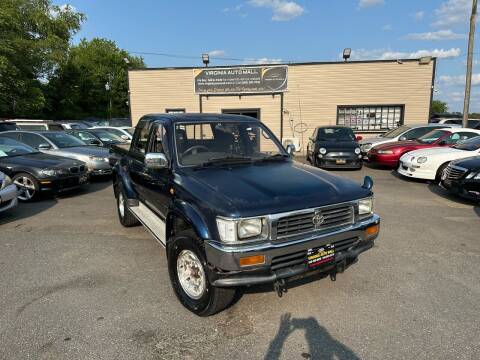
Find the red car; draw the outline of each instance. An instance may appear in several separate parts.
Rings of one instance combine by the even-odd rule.
[[[451,129],[446,129],[434,130],[415,140],[401,141],[379,145],[371,149],[367,154],[368,159],[370,163],[387,167],[396,168],[398,167],[400,157],[407,152],[419,149],[444,146],[452,146],[460,140],[464,140],[478,135],[478,133],[471,132],[471,129],[457,128],[453,128]]]

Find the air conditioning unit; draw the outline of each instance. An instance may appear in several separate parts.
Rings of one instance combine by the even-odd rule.
[[[301,147],[301,143],[299,138],[290,138],[286,137],[288,138],[284,138],[282,143],[285,148],[289,145],[291,144],[295,146],[295,152],[299,152],[302,151]]]

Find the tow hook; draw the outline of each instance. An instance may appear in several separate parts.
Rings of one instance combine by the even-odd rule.
[[[329,275],[330,275],[330,280],[334,282],[336,279],[337,273],[343,273],[345,270],[346,266],[346,262],[345,260],[338,263]]]
[[[279,297],[281,298],[283,295],[283,294],[288,292],[288,290],[286,286],[286,283],[284,279],[278,279],[273,285],[274,289]]]

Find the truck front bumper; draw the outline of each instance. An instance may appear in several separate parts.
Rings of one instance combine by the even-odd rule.
[[[339,270],[343,271],[347,266],[355,261],[359,254],[373,247],[375,238],[379,235],[377,231],[374,235],[368,235],[366,230],[380,224],[380,219],[376,214],[369,218],[344,228],[324,233],[314,234],[299,240],[277,242],[273,241],[254,245],[238,246],[231,246],[211,240],[205,241],[205,251],[211,270],[209,274],[211,283],[215,286],[224,287],[253,285],[275,282],[279,280],[295,277],[312,272],[329,272]],[[335,259],[324,266],[312,269],[307,265],[307,250],[324,246],[332,243],[335,248]],[[240,266],[240,258],[253,256],[262,254],[265,258],[265,262],[261,265],[244,267]]]

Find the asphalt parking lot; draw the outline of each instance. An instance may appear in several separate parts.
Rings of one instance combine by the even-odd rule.
[[[176,299],[169,282],[164,249],[141,227],[125,229],[118,223],[110,181],[98,181],[82,192],[47,199],[28,205],[22,204],[14,212],[0,215],[0,359],[187,359],[191,358],[272,359],[480,359],[480,236],[480,206],[447,195],[433,185],[399,179],[389,171],[365,168],[360,171],[343,171],[338,173],[361,182],[365,175],[373,176],[377,211],[382,217],[382,231],[375,248],[363,254],[359,262],[332,282],[327,278],[294,283],[282,299],[269,286],[246,289],[229,309],[211,318],[199,318],[185,310]]]

